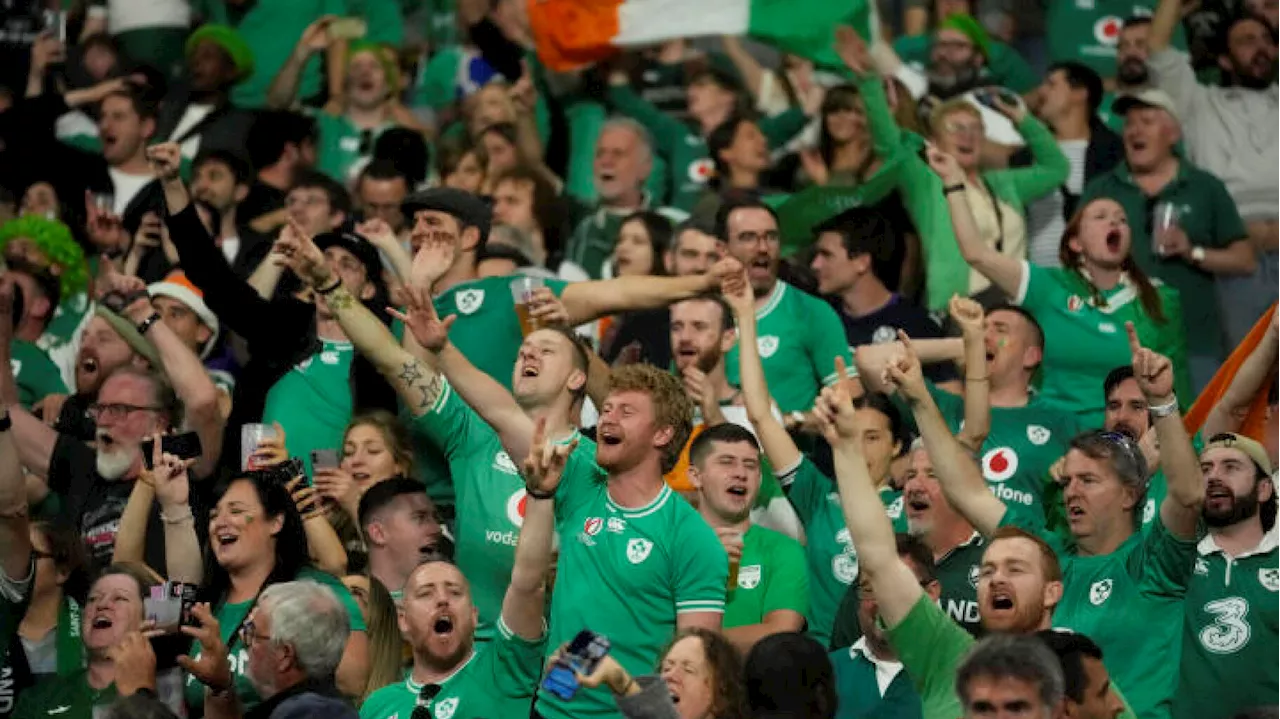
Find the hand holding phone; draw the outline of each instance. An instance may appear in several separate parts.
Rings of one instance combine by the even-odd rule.
[[[334,449],[321,449],[310,452],[311,463],[313,471],[338,468],[340,462],[340,458],[338,450]]]
[[[178,435],[162,435],[160,449],[163,454],[170,454],[182,460],[187,460],[200,457],[202,453],[202,447],[199,435],[195,432],[189,432]],[[154,439],[147,439],[142,442],[140,446],[146,470],[154,470]]]
[[[150,596],[144,599],[144,617],[152,623],[155,630],[168,634],[180,633],[180,627],[196,625],[191,616],[191,608],[195,600],[197,588],[194,584],[178,582],[165,582],[165,583],[151,587]]]
[[[328,26],[329,37],[334,40],[351,40],[363,38],[367,32],[367,22],[361,17],[341,17],[333,20]]]
[[[578,676],[591,676],[610,649],[610,642],[606,637],[585,629],[578,633],[565,649],[557,656],[542,683],[542,688],[564,701],[571,700],[581,686]]]

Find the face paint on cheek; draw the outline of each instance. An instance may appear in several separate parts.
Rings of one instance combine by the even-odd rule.
[[[1007,338],[1000,338],[997,343],[997,349],[1002,349],[1007,346],[1008,341]]]

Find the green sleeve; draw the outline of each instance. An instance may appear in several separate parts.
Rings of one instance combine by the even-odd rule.
[[[922,592],[915,605],[897,625],[888,629],[888,639],[911,679],[920,697],[924,717],[958,717],[964,714],[954,688],[956,670],[974,640],[965,630],[951,620],[928,595]]]
[[[560,297],[567,286],[570,283],[564,280],[550,278],[544,279],[544,285],[551,290],[556,297]]]
[[[568,104],[565,111],[569,135],[569,150],[564,193],[588,204],[594,204],[596,197],[593,166],[596,143],[601,129],[607,117],[607,111],[601,103],[590,101],[576,101]]]
[[[495,623],[496,634],[490,648],[484,651],[490,654],[492,684],[501,695],[513,699],[525,699],[533,696],[542,672],[546,647],[546,634],[539,640],[531,641],[514,634],[500,616]]]
[[[675,606],[677,614],[703,612],[724,612],[728,576],[728,558],[723,546],[714,531],[695,511],[689,509],[676,529],[678,536],[674,546],[680,547],[679,553],[673,558]]]
[[[879,76],[874,73],[858,77],[856,84],[864,103],[868,127],[872,139],[874,152],[881,157],[887,158],[902,145],[903,133],[896,122]]]
[[[595,464],[596,448],[594,444],[585,438],[580,438],[578,448],[570,455],[563,470],[560,484],[555,493],[554,502],[557,525],[563,521],[577,505],[585,501],[589,501],[596,484],[605,482],[605,473]]]
[[[448,106],[456,100],[455,84],[460,56],[458,50],[450,48],[435,53],[421,73],[419,82],[413,93],[413,105],[420,107],[428,107],[439,110]],[[447,135],[442,132],[442,139]]]
[[[806,297],[810,306],[808,331],[810,338],[809,346],[816,377],[820,378],[820,384],[827,386],[834,384],[838,380],[834,367],[835,357],[841,357],[845,361],[848,376],[856,378],[856,368],[849,347],[843,324],[833,309],[823,301]]]
[[[641,123],[652,134],[657,152],[669,156],[689,132],[685,125],[678,120],[660,111],[651,103],[642,98],[628,87],[620,86],[610,86],[608,93],[608,100],[619,112]]]
[[[784,471],[779,473],[779,479],[782,485],[786,489],[788,498],[795,509],[803,525],[808,526],[817,514],[828,493],[834,489],[830,482],[808,458],[802,456],[799,464],[789,472]]]
[[[1247,239],[1247,230],[1235,203],[1230,196],[1224,184],[1216,178],[1212,180],[1209,200],[1213,211],[1213,224],[1212,237],[1202,240],[1211,247],[1225,248],[1237,241]],[[1191,238],[1193,244],[1201,238]]]
[[[809,583],[806,559],[803,549],[799,543],[784,535],[778,534],[773,537],[774,551],[770,559],[770,568],[773,573],[762,607],[764,613],[779,610],[791,610],[805,616],[809,614]]]
[[[1028,113],[1018,127],[1032,155],[1032,165],[1028,167],[995,171],[987,174],[993,181],[993,185],[1001,185],[1014,196],[1001,198],[1015,203],[1018,208],[1054,191],[1065,182],[1070,171],[1070,165],[1053,136],[1045,125]]]
[[[1015,49],[1002,42],[993,42],[991,46],[989,69],[993,78],[1003,86],[1019,94],[1025,94],[1037,88],[1041,83],[1040,77],[1032,70],[1030,66]]]
[[[1172,535],[1164,524],[1158,506],[1155,519],[1142,534],[1142,541],[1138,548],[1129,555],[1126,563],[1128,572],[1136,581],[1143,594],[1179,599],[1185,596],[1192,572],[1197,544],[1195,539],[1181,539]]]
[[[1180,403],[1184,409],[1189,408],[1196,395],[1189,371],[1188,352],[1188,343],[1181,304],[1180,293],[1176,289],[1163,284],[1158,289],[1166,321],[1162,324],[1154,325],[1159,328],[1157,343],[1153,348],[1170,359],[1175,371],[1175,392],[1181,399]]]
[[[1066,299],[1064,290],[1054,277],[1051,271],[1029,262],[1023,262],[1023,270],[1026,275],[1023,280],[1025,291],[1022,297],[1015,298],[1015,302],[1034,315],[1039,311],[1046,310],[1056,305],[1062,306]]]
[[[934,383],[926,379],[926,384],[930,394],[952,432],[958,432],[964,416],[964,401],[962,397],[937,387]]]
[[[417,437],[426,437],[450,462],[458,459],[478,433],[488,428],[470,406],[466,404],[446,380],[443,391],[430,409],[424,414],[414,418],[411,424],[412,434]]]
[[[11,369],[18,387],[20,403],[27,408],[51,394],[67,394],[67,388],[56,366],[37,348],[19,343],[15,343],[10,361]]]
[[[801,109],[791,108],[779,114],[760,120],[759,125],[760,129],[765,136],[771,149],[777,149],[783,146],[803,130],[808,123],[809,119]]]
[[[761,481],[755,504],[756,507],[767,507],[772,500],[785,497],[784,493],[772,467],[766,457],[761,456]]]

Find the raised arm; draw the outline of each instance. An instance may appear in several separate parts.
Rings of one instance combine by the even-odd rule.
[[[738,271],[742,267],[734,258],[721,258],[708,274],[677,277],[623,277],[607,280],[570,283],[563,290],[560,299],[568,313],[570,324],[574,326],[605,316],[628,310],[638,310],[658,308],[718,289],[721,279]]]
[[[892,628],[902,621],[917,602],[924,591],[915,575],[898,555],[895,535],[891,521],[885,512],[876,487],[861,451],[861,432],[851,398],[841,383],[823,389],[815,404],[814,414],[833,452],[833,460],[843,516],[858,558],[859,571],[865,573],[876,596],[879,614],[887,626]]]
[[[886,366],[904,351],[902,343],[896,340],[892,342],[862,345],[855,348],[854,354],[860,380],[867,390],[884,393],[892,391],[884,382]],[[962,363],[967,356],[964,341],[956,338],[934,339],[912,340],[912,347],[921,364],[934,364],[946,362]],[[985,354],[983,360],[985,365]]]
[[[743,78],[745,87],[754,100],[758,102],[765,72],[759,61],[746,50],[741,41],[737,36],[726,35],[721,37],[722,46],[725,55],[733,64]]]
[[[164,531],[165,547],[166,577],[171,581],[198,584],[202,582],[204,569],[200,544],[195,529],[193,512],[189,504],[189,472],[196,460],[184,460],[161,451],[161,438],[158,434],[153,441],[152,469],[147,476],[154,484],[154,495],[160,506],[160,516]],[[149,510],[143,520],[144,535]]]
[[[1133,363],[1134,377],[1147,400],[1160,448],[1161,463],[1167,482],[1167,493],[1159,509],[1161,521],[1173,536],[1183,539],[1195,539],[1204,498],[1205,485],[1198,458],[1182,423],[1174,390],[1174,376],[1172,364],[1168,358],[1142,346],[1132,323],[1126,323]]]
[[[1254,399],[1277,366],[1277,359],[1280,354],[1280,310],[1273,313],[1272,320],[1260,342],[1240,366],[1227,388],[1209,412],[1201,429],[1202,437],[1211,437],[1221,432],[1236,432],[1243,422]]]
[[[987,371],[983,308],[976,301],[956,296],[951,299],[949,309],[951,317],[962,329],[965,356],[964,407],[963,426],[955,438],[971,452],[977,452],[982,446],[991,429],[991,416],[989,400],[990,381]]]
[[[1148,45],[1151,55],[1167,48],[1171,45],[1175,31],[1182,19],[1182,12],[1183,4],[1181,0],[1160,0],[1152,18],[1148,41]]]
[[[145,338],[157,349],[161,362],[161,368],[173,387],[183,406],[183,418],[187,426],[199,436],[202,452],[194,467],[195,477],[204,479],[212,475],[220,457],[225,425],[225,421],[219,406],[219,393],[199,357],[163,322],[151,304],[141,280],[109,272],[99,279],[109,289],[122,292],[126,297],[138,292],[142,295],[125,309],[125,313],[136,327],[148,323]]]
[[[302,74],[307,63],[314,53],[328,50],[331,44],[328,27],[336,18],[330,14],[319,18],[308,26],[302,34],[288,59],[272,81],[268,89],[266,103],[268,109],[286,109],[292,106],[295,102]]]
[[[1058,144],[1056,139],[1046,126],[1028,112],[1025,106],[1020,102],[1013,105],[1006,104],[997,96],[995,100],[997,110],[1011,120],[1024,139],[1032,157],[1032,164],[1027,167],[999,170],[999,174],[1013,185],[1021,201],[1027,203],[1055,191],[1063,185],[1070,171],[1070,164]]]
[[[661,111],[630,89],[630,79],[625,72],[616,69],[610,73],[607,100],[618,112],[643,124],[653,137],[656,151],[664,155],[670,154],[671,148],[683,142],[688,130],[682,122]]]
[[[899,334],[904,346],[904,352],[886,368],[887,380],[910,406],[926,449],[933,463],[940,484],[949,503],[984,536],[990,536],[996,531],[1006,511],[1004,503],[989,491],[980,471],[969,450],[954,437],[928,390],[923,377],[920,364],[905,333],[900,330]]]
[[[4,433],[14,447],[9,447],[5,457],[13,457],[31,473],[41,478],[47,478],[51,459],[58,435],[55,431],[22,407],[11,361],[11,343],[13,339],[12,315],[14,298],[13,279],[0,277],[0,413],[7,407],[6,415],[12,423],[12,429]],[[39,481],[39,486],[31,501],[39,501],[49,492],[46,482]],[[17,574],[9,573],[10,577],[25,576],[25,567]],[[27,496],[24,491],[24,505]]]
[[[780,420],[772,412],[772,404],[757,345],[757,330],[753,295],[745,273],[740,271],[737,275],[726,279],[722,284],[723,295],[733,311],[738,333],[739,374],[744,403],[748,417],[760,440],[766,456],[776,472],[789,471],[800,462],[801,453]]]
[[[859,92],[864,102],[868,128],[872,138],[874,152],[885,158],[900,146],[902,139],[902,132],[895,119],[884,91],[881,77],[876,73],[870,53],[864,41],[852,27],[842,26],[836,29],[836,50],[844,64],[854,73]]]
[[[926,149],[930,166],[942,179],[944,193],[951,215],[953,230],[962,255],[967,263],[1008,295],[1016,296],[1022,277],[1022,259],[1005,255],[990,247],[981,239],[963,187],[965,180],[964,172],[953,157],[930,144]]]
[[[554,495],[567,461],[577,445],[577,439],[562,445],[547,441],[545,420],[539,420],[531,440],[531,450],[522,464],[522,475],[525,480],[528,495],[509,585],[503,600],[502,620],[514,634],[528,640],[538,640],[545,636],[546,625],[544,619],[546,579],[551,565],[552,541],[554,533]]]
[[[0,432],[0,569],[7,578],[23,580],[29,576],[32,566],[26,490],[13,430],[4,427]],[[5,407],[0,407],[0,428],[9,423],[9,414]]]

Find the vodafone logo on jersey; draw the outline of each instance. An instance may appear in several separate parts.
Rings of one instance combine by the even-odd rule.
[[[1105,16],[1096,20],[1093,31],[1095,38],[1099,44],[1110,47],[1115,47],[1118,43],[1119,34],[1123,24],[1123,20],[1116,16]]]
[[[1012,477],[1017,471],[1019,462],[1017,453],[1009,447],[998,447],[987,452],[982,458],[981,462],[984,478],[992,482],[1002,482]]]
[[[506,507],[507,517],[512,524],[517,527],[522,527],[527,504],[527,493],[524,488],[520,488],[509,497]]]

